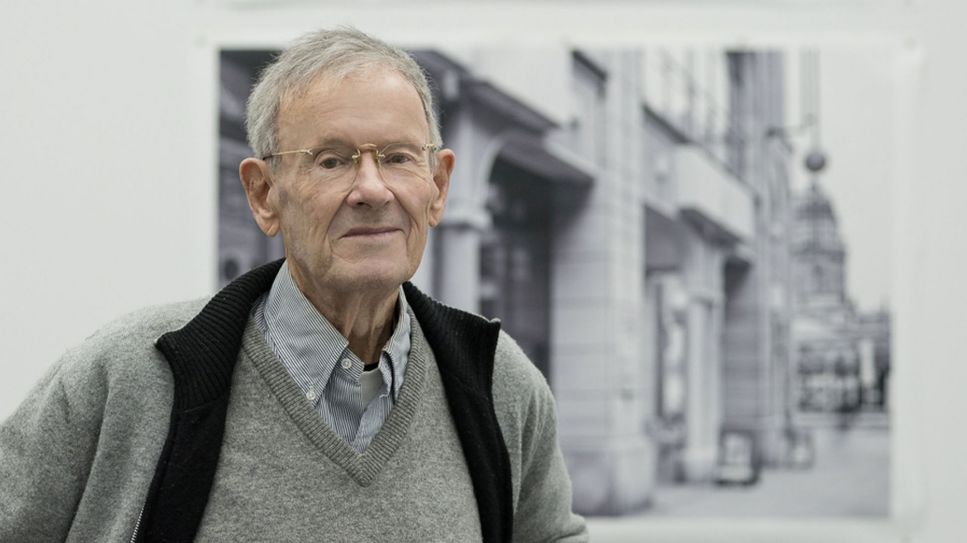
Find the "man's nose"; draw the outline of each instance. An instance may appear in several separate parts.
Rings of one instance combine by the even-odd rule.
[[[384,205],[392,199],[392,193],[388,188],[379,165],[378,156],[378,150],[372,149],[360,150],[360,155],[357,161],[355,176],[352,189],[348,198],[348,204],[355,206],[368,205],[372,207],[379,207]]]

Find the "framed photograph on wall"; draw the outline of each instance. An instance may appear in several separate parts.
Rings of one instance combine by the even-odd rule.
[[[898,187],[907,168],[899,134],[911,120],[916,56],[891,37],[854,43],[764,44],[709,43],[709,39],[608,43],[605,38],[498,44],[409,37],[394,41],[408,48],[432,80],[445,143],[458,156],[446,217],[432,235],[415,283],[441,301],[499,319],[551,384],[557,403],[560,441],[573,483],[575,508],[604,540],[636,540],[634,534],[657,533],[676,541],[700,541],[711,531],[740,542],[757,534],[789,540],[900,541],[899,522],[915,508],[907,469],[896,460],[912,454],[894,432],[898,408],[894,341],[895,283],[891,275]],[[244,103],[256,75],[287,40],[246,39],[243,33],[211,44],[218,91],[217,191],[219,283],[285,252],[280,239],[264,239],[252,221],[234,170],[249,152],[243,129]]]

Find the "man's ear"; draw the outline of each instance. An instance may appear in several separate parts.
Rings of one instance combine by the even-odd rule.
[[[436,166],[433,173],[433,180],[438,190],[437,197],[430,203],[430,212],[429,223],[432,228],[436,226],[441,222],[446,203],[451,176],[455,162],[455,153],[449,149],[444,149],[436,153]]]
[[[263,233],[270,237],[274,237],[279,231],[279,216],[271,197],[274,188],[270,169],[266,161],[250,157],[245,159],[240,163],[239,170],[240,179],[247,198],[250,209],[256,222]]]

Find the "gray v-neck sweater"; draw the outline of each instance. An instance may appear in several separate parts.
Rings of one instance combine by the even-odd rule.
[[[471,541],[480,539],[480,526],[471,482],[432,352],[414,318],[413,345],[400,400],[366,453],[359,455],[340,438],[315,413],[250,320],[233,380],[220,459],[206,510],[197,535],[197,541]],[[201,302],[145,310],[106,327],[57,363],[0,430],[0,541],[125,541],[131,536],[166,435],[171,407],[172,376],[153,342],[163,332],[180,327],[201,309]],[[570,486],[556,438],[553,400],[543,378],[506,333],[498,341],[493,380],[494,406],[511,461],[515,541],[587,541],[583,519],[570,512]]]

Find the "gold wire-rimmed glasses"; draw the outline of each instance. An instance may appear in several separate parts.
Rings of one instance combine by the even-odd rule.
[[[353,179],[364,154],[372,152],[379,171],[385,181],[400,180],[428,174],[427,167],[431,162],[428,154],[437,151],[438,146],[434,144],[392,143],[380,148],[375,144],[369,143],[357,146],[339,143],[330,143],[319,147],[276,152],[262,157],[262,161],[287,155],[303,154],[312,158],[312,172],[327,182],[335,182]]]

